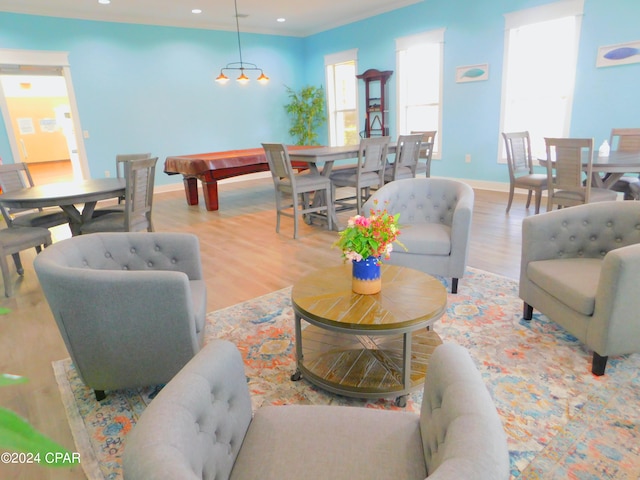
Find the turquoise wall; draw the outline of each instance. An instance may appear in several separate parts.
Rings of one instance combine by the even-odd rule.
[[[442,159],[433,162],[432,175],[508,183],[507,165],[497,163],[500,138],[499,124],[500,118],[504,37],[504,14],[549,3],[543,0],[426,0],[417,4],[353,24],[308,37],[305,44],[307,83],[324,83],[323,69],[324,55],[354,48],[358,48],[358,68],[361,73],[368,69],[395,70],[395,39],[401,37],[445,27],[442,147]],[[597,49],[601,46],[640,40],[640,0],[585,0],[571,130],[571,136],[594,137],[596,144],[608,137],[612,127],[640,127],[640,64],[601,68],[595,68]],[[488,63],[490,72],[488,81],[472,83],[455,83],[456,66]],[[395,112],[396,80],[394,75],[390,80],[390,111]],[[390,136],[397,136],[396,117],[391,115]],[[471,154],[472,163],[464,163],[465,154]],[[532,72],[532,75],[547,75],[553,72]]]
[[[82,125],[91,135],[85,142],[92,175],[101,177],[105,169],[112,169],[116,152],[151,151],[162,159],[169,155],[239,148],[259,147],[261,141],[289,142],[288,121],[283,106],[287,101],[285,84],[296,88],[306,84],[324,85],[324,55],[357,47],[359,72],[372,68],[395,70],[395,38],[445,27],[442,159],[433,162],[433,175],[497,182],[509,182],[505,165],[497,162],[500,134],[499,129],[504,39],[504,14],[550,2],[542,0],[426,0],[414,5],[305,38],[242,34],[243,59],[259,64],[272,79],[266,87],[252,83],[244,88],[232,81],[222,88],[213,81],[221,66],[238,59],[235,32],[227,32],[61,19],[0,13],[0,48],[68,51]],[[571,135],[594,137],[598,145],[614,127],[640,127],[640,64],[604,68],[595,68],[597,47],[640,40],[640,0],[585,0],[571,131]],[[456,66],[489,63],[490,74],[488,81],[457,84],[454,79]],[[4,129],[0,127],[0,157],[12,158]],[[395,111],[395,76],[390,77],[391,111]],[[181,182],[158,172],[157,184]],[[391,136],[396,136],[396,117],[391,115]],[[464,154],[471,154],[472,163],[464,163]],[[320,141],[328,142],[325,128]],[[535,75],[547,75],[553,72],[531,72]]]
[[[179,176],[170,177],[161,172],[165,156],[221,150],[257,147],[264,141],[289,142],[288,119],[283,107],[287,100],[285,84],[297,88],[303,85],[302,38],[242,33],[243,60],[258,64],[272,80],[265,86],[254,81],[244,87],[232,81],[222,87],[213,81],[222,66],[238,60],[236,32],[230,32],[86,21],[0,13],[0,49],[68,51],[72,78],[83,130],[89,131],[89,138],[84,140],[92,177],[103,177],[105,170],[114,170],[115,153],[149,151],[160,158],[156,184],[181,183]],[[12,157],[2,118],[0,121],[0,157],[9,162]]]

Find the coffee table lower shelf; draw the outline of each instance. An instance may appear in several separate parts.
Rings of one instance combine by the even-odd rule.
[[[292,380],[298,380],[302,377],[314,384],[336,394],[360,398],[379,398],[396,396],[396,403],[400,406],[406,405],[406,394],[423,386],[428,366],[429,359],[433,351],[442,341],[435,331],[424,328],[408,333],[411,337],[409,346],[411,354],[409,381],[405,383],[404,364],[405,343],[403,334],[387,335],[357,335],[334,332],[308,324],[302,331],[302,358],[298,359],[297,370],[292,376]]]

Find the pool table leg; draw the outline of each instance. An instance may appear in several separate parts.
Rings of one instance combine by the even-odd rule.
[[[209,211],[214,211],[219,209],[218,196],[217,180],[212,178],[205,177],[201,179],[206,208]]]
[[[186,175],[183,179],[186,197],[188,205],[198,205],[198,200],[197,177],[186,177]]]

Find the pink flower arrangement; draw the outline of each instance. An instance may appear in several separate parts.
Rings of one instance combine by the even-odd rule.
[[[397,240],[400,233],[398,222],[400,214],[391,215],[387,210],[377,210],[371,209],[369,218],[359,215],[351,217],[348,222],[346,229],[340,232],[340,236],[333,246],[340,246],[344,260],[359,261],[374,256],[380,260],[389,258],[392,251],[394,242],[403,247],[402,243]]]

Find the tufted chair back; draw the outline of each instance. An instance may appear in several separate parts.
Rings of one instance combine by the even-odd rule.
[[[400,465],[375,478],[363,463],[372,464],[377,472],[395,462],[426,464],[430,480],[500,480],[509,478],[509,457],[505,434],[498,413],[477,369],[465,348],[455,344],[444,344],[437,347],[431,357],[424,390],[421,419],[414,413],[335,406],[284,405],[259,407],[252,419],[251,403],[241,355],[233,343],[215,338],[153,399],[127,438],[123,461],[124,480],[153,479],[209,480],[235,478],[295,479],[344,478],[356,479],[387,478],[409,478],[405,476],[390,477],[388,472],[411,472],[411,479],[423,480],[425,468],[403,469]],[[355,436],[363,435],[356,444],[344,445],[341,437]],[[392,444],[381,453],[385,440]],[[384,458],[391,451],[395,452],[393,458]]]
[[[371,209],[386,208],[392,214],[400,213],[401,235],[399,240],[406,245],[407,251],[395,247],[389,263],[415,268],[430,274],[452,277],[452,292],[457,293],[457,280],[463,276],[466,265],[473,209],[474,193],[470,186],[460,181],[438,178],[413,178],[394,181],[387,184],[372,195],[363,207],[363,214],[368,215]]]
[[[96,396],[102,399],[106,390],[161,384],[169,381],[200,348],[203,339],[206,310],[206,289],[202,274],[198,239],[194,235],[178,233],[123,233],[97,233],[74,237],[54,244],[34,261],[34,267],[65,344],[83,381],[96,391]]]
[[[420,425],[422,441],[429,479],[454,478],[469,480],[494,479],[501,478],[500,472],[508,471],[509,467],[508,449],[501,421],[496,411],[493,401],[472,359],[464,348],[454,344],[444,344],[437,348],[430,359],[421,406]]]
[[[123,462],[125,479],[155,478],[188,480],[193,479],[228,479],[252,418],[252,407],[241,355],[232,343],[217,339],[211,341],[174,380],[167,384],[146,410],[138,423],[128,436]]]

